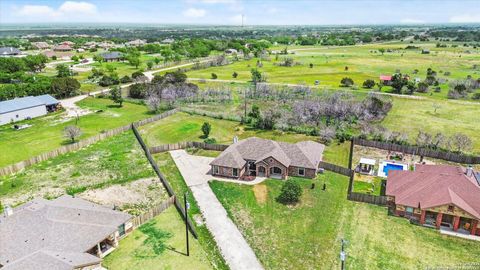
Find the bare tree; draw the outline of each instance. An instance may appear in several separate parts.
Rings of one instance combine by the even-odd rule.
[[[456,133],[450,137],[450,141],[453,148],[454,147],[456,151],[461,152],[465,152],[471,150],[473,144],[471,139],[466,135],[461,133]]]
[[[432,104],[434,111],[435,115],[436,114],[438,109],[442,108],[440,107],[442,106],[438,103],[433,103],[433,106]]]
[[[319,138],[322,143],[329,144],[335,138],[336,132],[335,128],[330,126],[325,126],[319,130]]]
[[[424,147],[429,147],[432,142],[432,136],[429,134],[425,132],[421,131],[420,130],[417,136],[416,141],[417,146]]]
[[[160,98],[156,93],[151,93],[147,96],[146,101],[146,103],[150,110],[155,111],[153,112],[158,112],[160,108],[161,103],[161,99]]]
[[[65,127],[63,133],[64,131],[64,136],[69,139],[71,139],[72,143],[74,143],[76,138],[82,135],[82,132],[80,128],[72,125],[73,126],[67,126]]]

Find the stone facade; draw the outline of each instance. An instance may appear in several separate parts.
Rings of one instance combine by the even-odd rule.
[[[233,173],[233,168],[228,167],[216,166],[212,166],[211,173],[213,175],[232,178],[238,178],[242,176],[245,172],[245,167],[240,169],[238,169],[238,176],[234,176]],[[218,172],[215,172],[215,167],[219,168],[218,169]]]

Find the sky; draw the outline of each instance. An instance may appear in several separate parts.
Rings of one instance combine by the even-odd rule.
[[[0,0],[0,23],[75,23],[79,22],[98,23],[135,23],[240,25],[243,19],[245,25],[341,25],[364,24],[426,24],[449,23],[480,23],[480,0],[378,0],[374,1],[352,0],[212,0],[81,0],[77,1],[53,0]]]

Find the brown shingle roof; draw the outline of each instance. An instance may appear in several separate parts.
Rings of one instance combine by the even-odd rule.
[[[480,188],[473,177],[467,177],[464,168],[458,166],[444,165],[416,165],[416,171],[390,171],[387,182],[386,195],[395,196],[395,203],[412,207],[416,207],[420,204],[421,208],[423,209],[445,205],[453,204],[467,212],[476,218],[480,219]]]
[[[35,199],[15,209],[13,215],[5,217],[0,217],[0,264],[7,267],[15,262],[23,266],[19,268],[26,269],[26,262],[20,263],[19,261],[26,259],[38,258],[44,260],[50,257],[55,260],[52,256],[47,256],[52,253],[68,253],[69,263],[82,264],[91,261],[91,257],[82,255],[88,250],[117,230],[119,226],[132,218],[129,214],[117,211],[77,198],[65,195],[52,201],[41,199]],[[55,264],[66,265],[61,263],[51,261]],[[45,254],[35,254],[41,251]]]
[[[321,160],[323,155],[324,145],[311,141],[305,141],[294,144],[269,140],[253,137],[251,137],[231,145],[214,160],[210,163],[213,165],[236,168],[240,168],[244,166],[247,160],[261,161],[269,157],[272,157],[287,167],[292,166],[302,167],[316,169],[318,168],[318,164]]]

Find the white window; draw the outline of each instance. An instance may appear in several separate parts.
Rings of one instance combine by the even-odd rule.
[[[413,208],[411,207],[406,207],[406,212],[409,213],[413,213]]]
[[[214,175],[215,174],[219,174],[219,167],[217,166],[213,166]]]
[[[298,175],[301,176],[305,176],[305,168],[298,168]]]
[[[238,175],[238,169],[237,168],[233,168],[233,173],[232,171],[233,176],[237,177]]]

